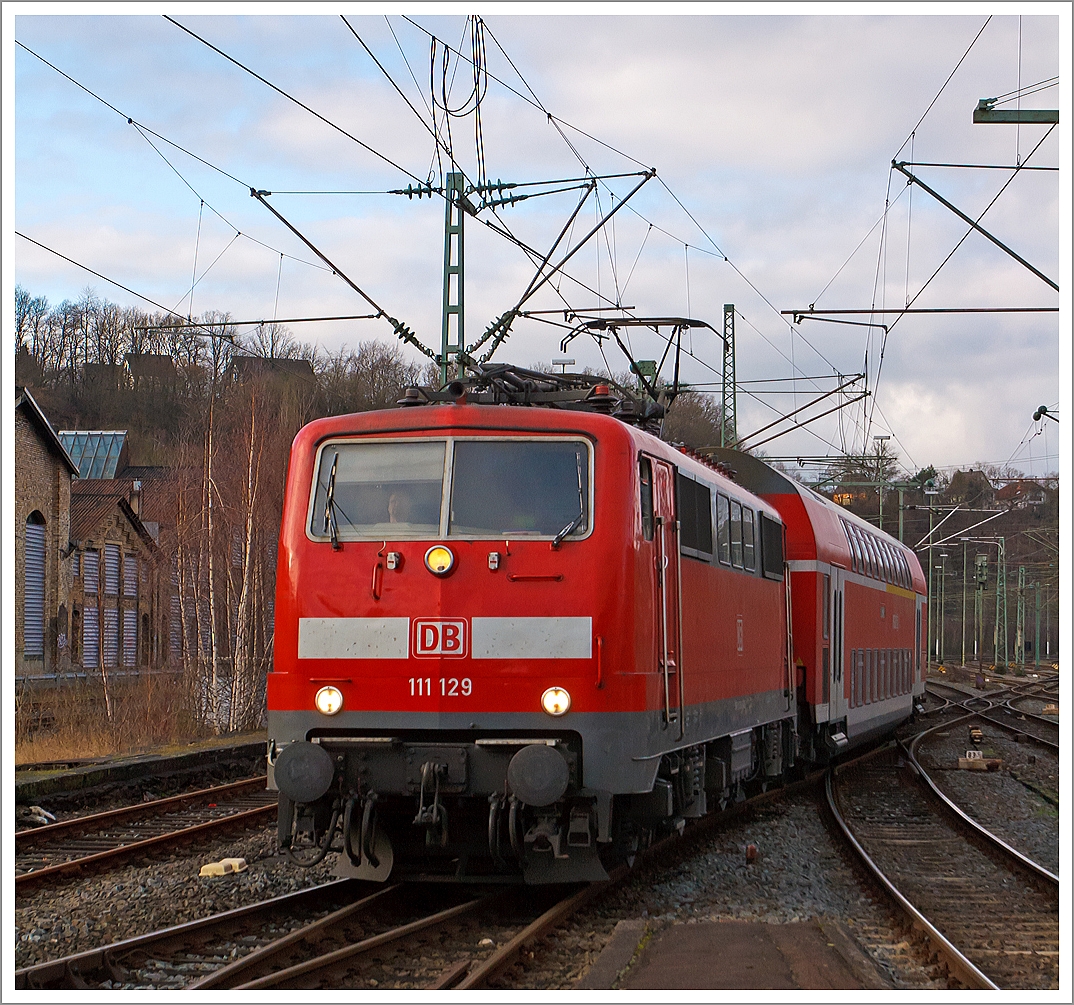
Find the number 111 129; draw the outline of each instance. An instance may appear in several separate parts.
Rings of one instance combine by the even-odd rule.
[[[446,697],[469,696],[472,692],[472,682],[470,678],[439,678],[439,695]],[[434,678],[409,678],[410,696],[433,696]]]

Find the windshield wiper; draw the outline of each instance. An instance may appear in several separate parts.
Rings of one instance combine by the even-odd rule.
[[[585,501],[582,482],[581,457],[576,453],[576,468],[579,510],[578,515],[555,535],[551,543],[551,549],[557,549],[565,537],[571,533],[581,524],[585,517]]]
[[[551,543],[551,548],[556,549],[562,543],[563,539],[575,530],[580,525],[584,518],[584,509],[569,523],[556,534]]]
[[[335,511],[336,507],[334,495],[336,475],[339,455],[337,450],[333,460],[326,492],[325,517],[324,515],[325,530],[329,532],[333,550],[338,551],[342,549],[338,538],[338,529]]]

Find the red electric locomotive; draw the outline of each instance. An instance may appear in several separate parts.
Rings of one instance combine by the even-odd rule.
[[[613,387],[577,377],[567,390],[547,376],[513,370],[504,379],[432,393],[413,388],[404,401],[425,406],[320,419],[301,430],[292,447],[279,549],[274,670],[268,680],[270,784],[280,789],[279,838],[294,861],[307,865],[337,851],[340,875],[540,883],[598,879],[657,831],[677,826],[782,775],[804,750],[815,758],[864,738],[910,713],[904,663],[858,653],[898,652],[919,608],[920,571],[910,555],[911,586],[883,582],[884,607],[869,571],[858,573],[849,545],[839,550],[839,511],[803,490],[779,488],[767,500],[748,490],[755,462],[741,454],[727,460],[751,477],[739,478],[673,448],[640,428],[653,415]],[[821,579],[832,588],[818,614],[805,595]],[[897,633],[882,650],[877,615]],[[503,407],[503,399],[550,407]]]

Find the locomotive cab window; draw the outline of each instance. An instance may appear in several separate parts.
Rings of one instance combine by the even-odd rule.
[[[439,529],[444,476],[446,443],[442,441],[331,444],[322,449],[310,521],[311,534],[327,538],[334,530],[341,537],[384,536],[396,538],[422,535],[437,536]]]
[[[639,463],[640,497],[641,516],[643,537],[647,541],[653,540],[654,532],[653,490],[652,467],[651,462],[648,458],[642,457]]]
[[[744,506],[742,516],[743,554],[745,569],[751,572],[755,570],[755,547],[754,524],[754,512]]]
[[[379,539],[398,540],[455,537],[528,537],[576,539],[590,531],[590,455],[587,443],[554,438],[504,439],[354,441],[325,444],[321,447],[307,529],[313,539]]]
[[[555,536],[563,532],[566,538],[582,536],[588,528],[588,451],[583,443],[551,440],[535,441],[479,441],[461,440],[455,442],[449,529],[450,536]]]
[[[728,497],[721,494],[717,496],[717,545],[719,562],[725,565],[731,565],[730,536],[730,503]]]
[[[732,499],[730,504],[731,512],[730,528],[731,548],[731,564],[736,568],[743,568],[742,531],[742,505],[738,502]]]

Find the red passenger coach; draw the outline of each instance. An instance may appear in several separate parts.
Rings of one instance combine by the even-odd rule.
[[[799,669],[799,703],[807,708],[811,730],[801,730],[812,739],[813,749],[804,746],[803,755],[814,759],[881,734],[911,714],[914,697],[924,693],[922,620],[925,616],[926,584],[914,552],[894,538],[753,457],[733,451],[719,450],[715,455],[736,470],[736,478],[776,508],[787,525],[787,562],[792,588],[794,662]]]
[[[541,384],[554,378],[513,369],[529,381],[526,399],[547,407],[504,407],[498,385],[407,392],[416,407],[328,418],[309,424],[296,437],[289,466],[278,561],[274,670],[268,680],[270,784],[280,789],[279,838],[294,862],[309,865],[334,852],[339,875],[541,883],[597,879],[660,831],[673,829],[786,774],[803,748],[824,755],[905,718],[918,675],[900,654],[912,650],[920,600],[909,581],[883,581],[858,568],[837,510],[800,489],[759,497],[716,466],[682,453],[641,429],[649,415],[593,379],[571,393]],[[794,657],[806,670],[800,688],[790,653],[786,569],[793,579]],[[755,462],[737,454],[728,463],[749,475]]]

